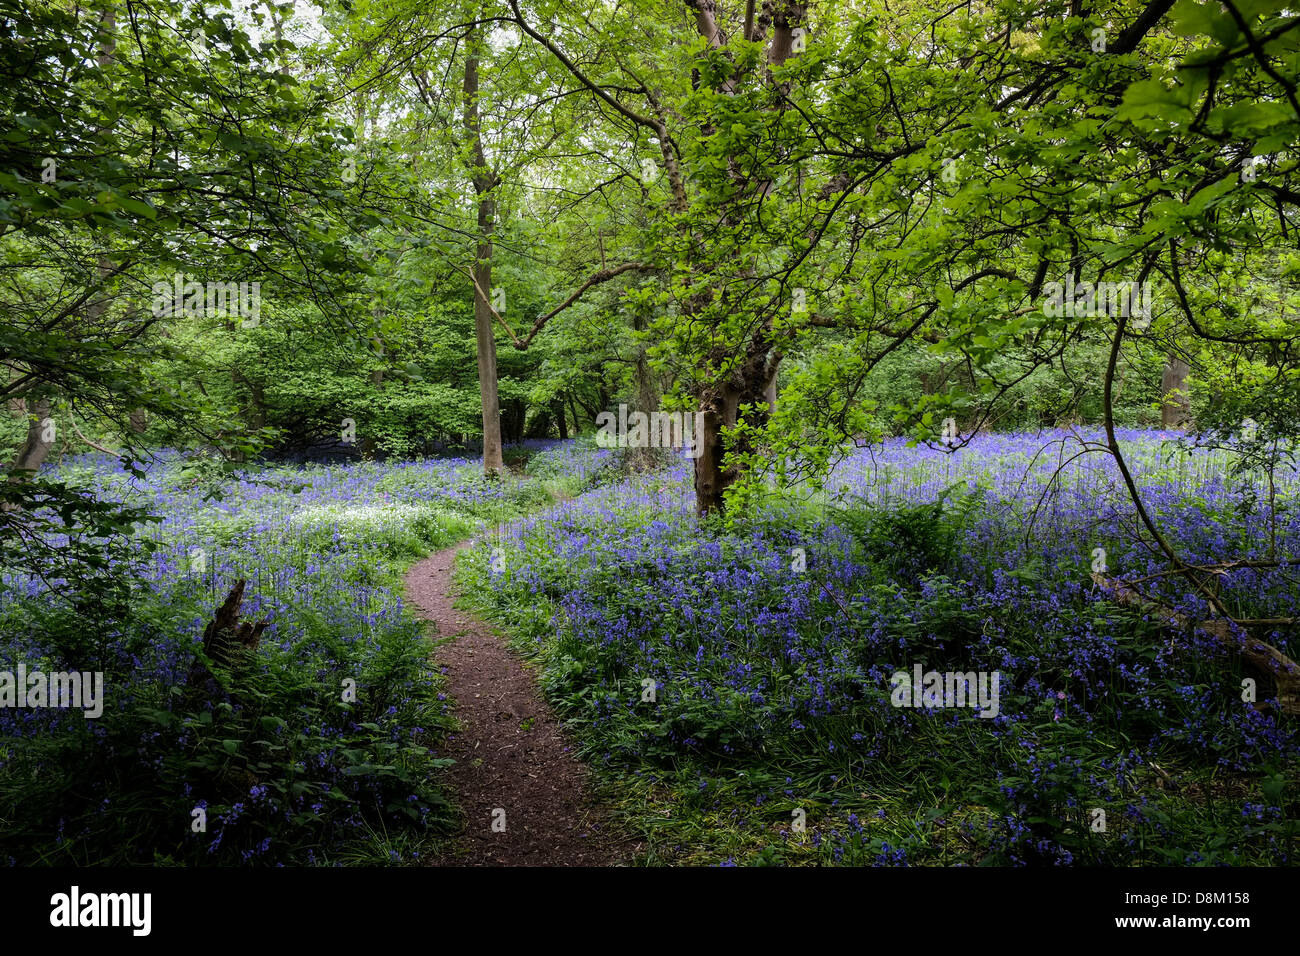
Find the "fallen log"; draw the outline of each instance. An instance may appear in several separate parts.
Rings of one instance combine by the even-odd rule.
[[[1167,605],[1145,596],[1126,584],[1093,572],[1091,578],[1115,603],[1134,608],[1159,619],[1168,626],[1189,630],[1194,628],[1208,634],[1229,650],[1238,654],[1251,671],[1275,684],[1280,708],[1286,714],[1300,714],[1300,665],[1274,647],[1247,635],[1243,637],[1233,632],[1231,621],[1223,619],[1197,620]]]

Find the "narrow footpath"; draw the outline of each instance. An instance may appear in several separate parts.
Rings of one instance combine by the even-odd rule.
[[[441,754],[456,761],[447,771],[447,783],[455,788],[457,801],[465,816],[465,827],[442,858],[431,863],[449,866],[602,866],[623,864],[639,849],[609,823],[609,814],[592,799],[587,769],[575,754],[573,743],[541,694],[533,675],[487,624],[472,614],[455,608],[451,571],[457,553],[472,543],[467,541],[434,554],[413,566],[405,578],[406,593],[421,617],[434,625],[435,659],[448,678],[448,692],[455,701],[454,714],[460,725]]]

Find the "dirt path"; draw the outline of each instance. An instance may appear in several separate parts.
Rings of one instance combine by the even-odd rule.
[[[619,836],[590,796],[586,768],[573,753],[573,745],[539,691],[532,675],[484,621],[454,607],[451,570],[456,554],[470,542],[435,553],[414,566],[405,577],[406,592],[421,617],[435,624],[435,640],[461,635],[437,647],[434,657],[447,675],[461,730],[450,738],[442,754],[457,761],[447,772],[466,818],[466,827],[449,853],[437,864],[458,866],[603,866],[624,863],[637,849]],[[504,831],[499,830],[504,810]]]

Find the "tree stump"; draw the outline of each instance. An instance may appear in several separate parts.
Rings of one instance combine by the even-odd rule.
[[[258,647],[261,635],[270,622],[266,619],[255,623],[239,620],[246,580],[239,579],[204,630],[203,654],[217,669],[226,670],[240,663]],[[202,690],[211,698],[220,692],[220,686],[212,672],[200,657],[196,659],[188,675],[185,686],[189,689]]]

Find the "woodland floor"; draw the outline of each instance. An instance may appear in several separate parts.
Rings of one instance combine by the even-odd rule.
[[[531,672],[483,620],[454,607],[455,596],[451,576],[456,554],[472,542],[465,542],[429,556],[412,567],[405,579],[407,594],[421,616],[435,626],[435,659],[448,678],[447,692],[454,698],[459,730],[449,737],[442,755],[456,760],[446,773],[465,818],[465,826],[434,865],[465,866],[603,866],[624,864],[640,849],[614,826],[607,810],[594,798],[587,768],[575,754],[572,741],[542,696]],[[504,810],[505,831],[492,829],[496,810]]]

